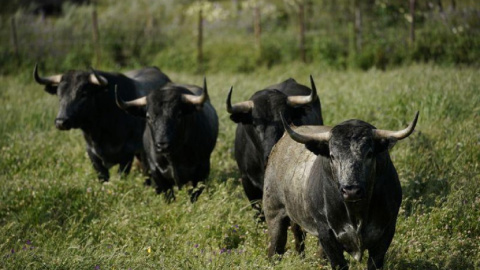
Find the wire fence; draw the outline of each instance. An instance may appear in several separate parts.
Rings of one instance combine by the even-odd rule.
[[[110,11],[97,14],[93,6],[84,6],[77,8],[70,7],[64,16],[52,19],[30,14],[18,13],[9,20],[2,20],[0,30],[2,58],[22,62],[51,61],[74,67],[79,64],[84,66],[104,64],[109,61],[121,66],[131,64],[132,58],[143,64],[150,64],[156,54],[164,50],[176,50],[180,53],[187,51],[190,57],[195,59],[196,26],[195,19],[187,17],[183,11],[173,15],[167,10],[138,7],[132,11],[126,10],[122,13]],[[353,49],[358,55],[358,42],[355,38],[354,20],[348,20],[353,14],[346,14],[340,10],[333,14],[323,11],[323,16],[314,16],[322,7],[316,6],[306,11],[306,49],[310,60],[318,59],[336,61],[341,57],[345,58]],[[480,10],[471,9],[447,10],[441,13],[435,12],[423,14],[418,29],[422,35],[442,31],[448,34],[448,38],[438,42],[451,42],[467,33],[474,36],[473,41],[464,46],[470,46],[478,43],[480,27]],[[243,10],[223,20],[204,22],[206,44],[213,40],[218,51],[227,44],[237,42],[239,49],[252,51],[256,50],[254,34],[253,15],[252,10]],[[363,16],[362,42],[365,51],[374,46],[376,51],[370,54],[379,55],[378,50],[385,55],[390,53],[393,47],[408,47],[408,42],[410,22],[404,17],[394,17],[379,22],[373,17]],[[261,57],[281,58],[288,62],[296,57],[298,49],[298,29],[295,18],[283,20],[276,18],[262,18],[263,51]],[[255,54],[243,54],[249,58]],[[436,50],[428,48],[430,54]],[[465,50],[479,50],[473,47]],[[232,55],[239,52],[231,51]]]

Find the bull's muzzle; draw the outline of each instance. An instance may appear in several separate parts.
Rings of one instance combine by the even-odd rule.
[[[62,130],[68,130],[72,128],[71,121],[67,118],[56,118],[55,121],[55,125],[57,129]]]
[[[341,186],[340,191],[345,202],[356,202],[361,200],[365,198],[365,189],[362,187],[358,185],[349,185],[345,186]]]
[[[170,143],[166,142],[159,142],[155,144],[155,148],[156,152],[160,153],[164,153],[168,152],[170,147]]]

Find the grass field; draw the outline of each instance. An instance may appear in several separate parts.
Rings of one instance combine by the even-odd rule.
[[[416,111],[421,111],[415,134],[395,145],[391,153],[402,183],[404,194],[395,237],[387,255],[386,269],[480,269],[480,70],[465,68],[445,68],[423,65],[401,68],[385,72],[373,70],[367,72],[351,71],[322,71],[313,66],[290,65],[248,74],[207,74],[210,95],[220,117],[220,134],[212,159],[212,168],[207,189],[195,204],[191,204],[186,190],[179,190],[176,202],[168,204],[150,188],[143,187],[143,176],[136,169],[124,180],[115,175],[107,185],[98,183],[85,151],[85,145],[80,130],[61,132],[55,129],[53,121],[57,112],[57,98],[44,92],[42,87],[34,83],[29,69],[13,77],[0,77],[0,230],[0,269],[329,269],[326,262],[315,257],[316,238],[308,236],[306,256],[303,260],[293,252],[293,244],[289,235],[288,250],[282,261],[273,263],[266,258],[267,238],[266,225],[257,223],[237,179],[238,175],[233,155],[234,125],[225,111],[225,97],[230,86],[234,84],[233,102],[245,100],[255,91],[290,77],[308,85],[308,74],[314,75],[322,104],[325,124],[331,125],[353,118],[365,120],[382,129],[401,129],[412,120]],[[202,85],[202,76],[167,72],[173,81]],[[365,269],[366,259],[361,263],[352,262],[352,269]]]

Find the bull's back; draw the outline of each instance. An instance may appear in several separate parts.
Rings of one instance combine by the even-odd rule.
[[[137,91],[141,93],[140,96],[145,95],[149,92],[153,90],[162,88],[167,83],[171,82],[170,78],[165,74],[155,67],[148,67],[140,69],[128,71],[124,73],[125,76],[131,79],[134,83]]]

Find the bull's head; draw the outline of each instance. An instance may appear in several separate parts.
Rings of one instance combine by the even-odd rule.
[[[33,76],[36,82],[45,86],[45,91],[51,94],[56,94],[59,99],[59,110],[55,122],[56,127],[61,130],[66,130],[80,127],[82,122],[91,112],[95,105],[95,96],[107,89],[108,83],[107,79],[99,74],[94,70],[90,72],[78,71],[69,71],[64,74],[55,75],[41,78],[38,74],[38,66],[35,65]]]
[[[365,198],[368,192],[373,185],[376,163],[378,156],[392,147],[399,140],[406,138],[413,132],[417,122],[419,112],[417,112],[414,119],[407,128],[398,131],[380,130],[365,122],[358,120],[352,120],[346,121],[332,128],[327,128],[327,131],[315,134],[300,134],[291,129],[284,120],[283,124],[290,137],[295,141],[304,144],[311,151],[317,155],[321,155],[329,159],[332,176],[339,189],[340,192],[346,202],[352,202],[359,201]]]
[[[303,106],[309,105],[313,102],[318,99],[316,87],[312,76],[310,76],[311,88],[310,95],[289,96],[280,91],[271,89],[259,91],[252,96],[250,100],[232,104],[231,99],[233,89],[233,85],[228,94],[226,102],[226,108],[232,121],[252,127],[257,137],[257,143],[263,152],[265,164],[269,154],[273,146],[281,137],[284,132],[280,117],[276,112],[280,112],[286,119],[288,123],[292,123],[292,119],[300,119],[302,114],[304,114]]]
[[[182,85],[168,84],[161,89],[151,91],[149,95],[135,100],[125,102],[118,97],[116,91],[116,102],[119,107],[134,115],[146,118],[148,126],[147,127],[154,142],[155,150],[160,153],[168,153],[176,140],[186,135],[182,133],[186,119],[192,117],[194,112],[201,109],[203,105],[208,99],[208,94],[206,80],[204,77],[203,90],[201,95],[194,95]]]

